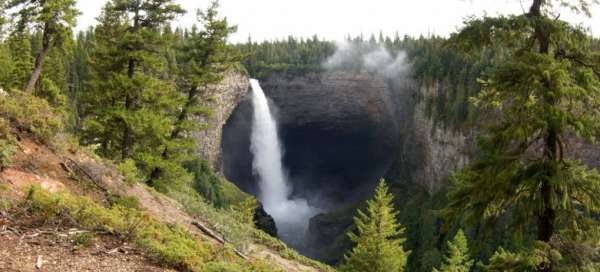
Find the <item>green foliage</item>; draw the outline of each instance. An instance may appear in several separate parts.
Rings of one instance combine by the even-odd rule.
[[[15,33],[22,35],[30,29],[37,29],[41,30],[41,45],[36,51],[36,59],[34,69],[29,76],[27,84],[23,87],[25,92],[30,93],[33,91],[41,75],[42,66],[47,55],[52,48],[62,46],[65,40],[69,40],[72,28],[75,26],[76,18],[80,13],[76,8],[76,0],[48,0],[44,1],[30,0],[9,0],[7,8],[13,11],[13,16],[17,18]]]
[[[11,164],[12,158],[16,152],[17,148],[14,141],[15,141],[11,131],[10,123],[4,118],[0,117],[0,172]]]
[[[243,201],[233,206],[232,208],[238,216],[237,220],[242,223],[245,224],[249,225],[254,226],[254,215],[255,211],[258,206],[258,204],[257,200],[253,197],[249,197]]]
[[[244,62],[244,66],[252,77],[263,79],[274,73],[282,73],[282,72],[295,74],[300,73],[317,72],[322,70],[322,64],[329,56],[333,55],[335,48],[334,43],[327,41],[320,40],[315,36],[309,39],[298,39],[291,36],[286,40],[276,41],[266,41],[259,43],[254,42],[249,38],[248,43],[237,45],[237,48],[244,54],[248,56]]]
[[[488,265],[480,265],[482,270],[491,272],[498,271],[518,272],[533,271],[538,271],[551,265],[551,263],[558,263],[561,258],[560,253],[552,249],[548,244],[541,242],[536,242],[535,246],[530,249],[523,249],[517,253],[513,253],[500,248],[498,250],[490,259]]]
[[[135,184],[141,180],[141,175],[135,163],[136,162],[131,159],[126,159],[117,165],[117,168],[123,176],[123,180],[126,184],[131,185]]]
[[[359,271],[363,272],[374,271],[380,272],[389,271],[404,271],[407,259],[410,252],[406,252],[403,248],[403,244],[405,240],[402,236],[405,230],[397,224],[397,214],[394,210],[392,203],[393,197],[388,192],[387,186],[383,180],[381,180],[376,190],[374,199],[367,201],[367,206],[366,213],[359,210],[358,214],[355,218],[355,224],[357,228],[356,233],[352,232],[348,234],[350,239],[357,244],[345,258],[344,263],[341,268],[342,271]]]
[[[567,137],[593,140],[599,133],[600,113],[584,109],[600,107],[600,82],[594,73],[595,65],[589,39],[583,31],[562,21],[548,18],[544,13],[539,14],[533,5],[530,14],[517,16],[468,20],[464,28],[452,38],[459,47],[469,50],[478,50],[482,47],[504,48],[503,61],[493,65],[481,80],[483,90],[472,102],[486,114],[484,118],[488,122],[478,140],[481,153],[471,165],[453,176],[453,186],[449,194],[451,201],[446,213],[449,218],[456,218],[460,214],[465,214],[468,223],[484,221],[490,226],[509,211],[517,230],[522,230],[534,220],[538,219],[538,238],[547,242],[555,230],[556,218],[564,218],[572,222],[578,219],[581,209],[598,211],[600,204],[596,196],[600,193],[600,176],[577,161],[565,158],[564,154],[568,152]],[[544,8],[551,8],[545,1]]]
[[[100,24],[95,30],[94,36],[96,40],[91,56],[92,60],[88,77],[89,91],[82,98],[81,114],[85,117],[82,132],[82,139],[85,144],[97,144],[101,155],[114,159],[133,159],[143,179],[148,179],[156,168],[164,170],[163,181],[190,179],[190,177],[182,167],[180,156],[185,156],[190,154],[186,144],[173,140],[170,136],[175,124],[177,109],[182,106],[183,99],[177,92],[174,83],[166,77],[166,62],[162,54],[167,48],[168,39],[160,32],[177,15],[183,13],[182,9],[171,1],[109,1],[99,19]],[[174,155],[169,157],[163,154],[166,148],[174,149]]]
[[[85,232],[77,234],[76,235],[73,240],[73,243],[76,248],[88,247],[93,245],[95,241],[95,237],[93,233],[88,232]]]
[[[469,254],[468,242],[466,237],[461,229],[459,230],[452,240],[447,242],[447,254],[444,258],[444,261],[439,270],[434,269],[435,272],[469,272],[474,262],[470,257]]]
[[[232,250],[226,247],[220,251],[208,243],[203,242],[180,226],[171,226],[154,220],[144,212],[115,205],[110,208],[103,207],[90,199],[83,197],[74,197],[68,194],[53,194],[35,186],[26,192],[26,201],[21,204],[30,214],[37,217],[41,220],[60,222],[65,219],[73,220],[82,227],[92,230],[101,230],[108,231],[138,246],[162,265],[187,271],[224,271],[219,269],[228,267],[240,269],[234,271],[272,271],[276,269],[271,265],[258,262],[247,262],[235,256]],[[83,237],[79,239],[81,245],[90,241],[92,237]]]
[[[16,146],[9,141],[5,139],[0,139],[0,171],[9,166],[12,162],[12,158],[16,152]]]
[[[63,129],[63,124],[61,118],[47,102],[46,100],[18,91],[13,91],[8,95],[0,96],[0,117],[10,121],[11,124],[19,129],[29,132],[39,141],[43,143],[52,143],[55,135]]]
[[[109,202],[111,206],[120,206],[129,209],[140,210],[141,208],[140,203],[138,198],[134,196],[113,196],[109,198]]]
[[[247,199],[248,195],[243,192],[233,184],[227,180],[217,175],[206,161],[197,159],[183,163],[186,169],[193,177],[193,182],[192,187],[206,200],[218,208],[227,208],[243,201]]]

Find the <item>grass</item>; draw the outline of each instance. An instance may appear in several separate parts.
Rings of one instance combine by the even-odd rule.
[[[105,207],[85,197],[76,197],[66,193],[50,193],[39,187],[32,187],[27,190],[25,200],[18,206],[42,222],[60,224],[64,222],[74,222],[82,228],[94,231],[105,231],[125,241],[131,242],[145,252],[147,256],[166,267],[174,268],[181,271],[278,271],[273,265],[262,261],[246,261],[236,256],[230,247],[220,247],[201,240],[181,226],[162,223],[150,217],[143,211],[137,209],[124,207],[116,202],[110,207]],[[75,238],[75,244],[84,245],[93,240],[93,236],[83,236]]]

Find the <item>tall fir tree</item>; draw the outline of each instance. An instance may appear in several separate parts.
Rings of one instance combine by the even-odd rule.
[[[42,32],[41,47],[37,50],[35,59],[34,68],[24,88],[24,92],[32,93],[42,73],[42,67],[46,57],[52,47],[62,44],[65,39],[69,39],[71,34],[71,29],[76,25],[76,17],[81,13],[75,8],[76,0],[47,0],[43,1],[33,0],[9,0],[7,7],[15,10],[13,15],[18,18],[16,31],[22,32],[31,27]]]
[[[241,60],[240,55],[234,48],[229,45],[227,40],[230,35],[236,31],[236,26],[230,26],[225,18],[218,18],[218,1],[213,1],[207,9],[198,11],[198,19],[202,26],[200,31],[194,28],[187,38],[185,38],[182,45],[179,49],[178,86],[180,92],[184,94],[184,105],[178,110],[175,123],[169,137],[173,144],[165,146],[162,154],[165,164],[162,168],[158,166],[153,170],[147,183],[151,185],[169,169],[175,169],[181,166],[183,162],[190,159],[195,150],[195,140],[189,137],[203,128],[198,117],[207,117],[211,112],[204,104],[203,95],[209,86],[217,84],[223,80],[224,73],[230,69]]]
[[[356,243],[353,249],[345,256],[341,271],[356,272],[399,272],[404,271],[409,253],[403,249],[403,244],[406,240],[402,237],[405,230],[397,223],[397,213],[394,209],[393,204],[393,196],[388,192],[388,188],[384,180],[382,179],[376,189],[374,198],[367,202],[367,208],[365,212],[359,210],[357,216],[353,219],[357,230],[348,234],[351,240]]]
[[[474,262],[469,255],[468,241],[463,231],[460,228],[457,233],[452,240],[447,242],[447,253],[445,257],[444,256],[444,261],[439,270],[434,268],[433,272],[469,272]]]
[[[109,2],[105,7],[95,34],[95,45],[91,56],[90,87],[83,100],[85,105],[83,111],[85,121],[82,133],[84,142],[100,144],[100,154],[123,161],[133,159],[144,175],[158,167],[162,167],[170,162],[162,158],[161,154],[165,147],[173,145],[170,136],[176,117],[176,111],[183,103],[183,99],[176,90],[174,80],[169,78],[165,53],[168,43],[160,31],[177,16],[185,11],[171,1],[153,0],[142,1],[134,0],[115,0]]]
[[[482,92],[472,100],[484,115],[486,124],[478,140],[479,154],[468,167],[454,175],[449,194],[450,204],[444,213],[451,219],[463,214],[470,223],[483,222],[492,227],[503,215],[511,215],[516,230],[527,229],[534,218],[536,222],[537,240],[547,244],[560,227],[582,221],[580,217],[587,216],[587,211],[600,212],[600,175],[569,156],[570,143],[579,140],[588,140],[593,142],[600,132],[600,111],[594,110],[600,108],[600,58],[592,50],[590,39],[584,30],[550,16],[555,5],[563,4],[588,15],[592,0],[567,1],[535,0],[526,15],[468,20],[465,27],[452,37],[453,44],[472,53],[490,47],[501,53],[500,60],[482,75]],[[538,267],[537,271],[552,271],[553,263],[545,262]]]
[[[33,61],[31,41],[29,32],[23,33],[14,33],[8,38],[7,42],[10,53],[12,57],[12,61],[14,68],[11,72],[10,77],[10,81],[8,82],[6,87],[10,89],[17,89],[22,88],[29,78],[33,69]]]

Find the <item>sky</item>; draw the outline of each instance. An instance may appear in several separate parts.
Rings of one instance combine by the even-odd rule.
[[[315,34],[321,38],[332,40],[341,40],[349,34],[353,36],[361,34],[368,35],[381,32],[392,36],[396,31],[401,35],[407,34],[413,36],[433,34],[445,36],[455,31],[468,16],[474,16],[505,14],[519,14],[528,9],[532,0],[221,0],[220,14],[228,18],[229,22],[238,26],[238,32],[231,37],[231,42],[245,42],[250,35],[254,41],[281,39],[293,34],[298,37],[309,37]],[[95,20],[106,0],[78,0],[78,7],[83,13],[79,18],[78,31],[90,26],[96,24]],[[592,12],[598,16],[590,19],[580,14],[575,14],[567,10],[560,10],[560,18],[576,24],[584,24],[596,37],[600,31],[600,7],[595,7]],[[193,25],[196,18],[194,10],[208,6],[209,0],[175,0],[187,10],[188,14],[178,17],[174,25],[184,27]]]

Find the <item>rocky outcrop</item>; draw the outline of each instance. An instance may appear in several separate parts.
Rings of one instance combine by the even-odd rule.
[[[272,216],[267,213],[264,209],[263,204],[259,203],[254,212],[254,215],[253,220],[257,228],[272,236],[273,237],[277,237],[277,229],[276,225]]]
[[[247,75],[236,71],[229,71],[225,73],[222,82],[214,86],[210,86],[204,94],[204,100],[207,101],[207,107],[212,110],[212,114],[207,118],[203,118],[197,121],[206,126],[205,130],[195,133],[194,138],[198,140],[198,152],[201,157],[207,160],[216,171],[222,172],[222,159],[221,144],[223,127],[236,107],[249,90],[249,81]]]

